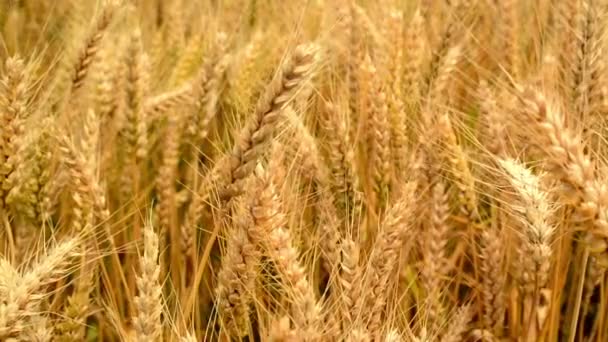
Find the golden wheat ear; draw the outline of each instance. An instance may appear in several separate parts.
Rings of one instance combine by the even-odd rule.
[[[261,264],[261,246],[265,237],[264,232],[259,232],[252,217],[248,212],[249,206],[243,199],[235,204],[235,214],[233,227],[227,229],[226,245],[215,291],[215,298],[218,309],[219,319],[223,333],[232,336],[246,337],[251,329],[251,309]]]
[[[560,185],[559,192],[564,204],[573,206],[577,215],[577,221],[582,221],[586,223],[584,229],[587,236],[585,240],[591,252],[597,256],[602,264],[608,266],[607,250],[608,244],[606,237],[606,226],[600,217],[604,217],[607,208],[599,203],[604,202],[608,195],[608,190],[601,183],[603,173],[596,166],[596,162],[589,154],[580,135],[567,126],[563,114],[548,103],[543,95],[529,88],[522,96],[525,118],[530,120],[534,123],[532,132],[535,143],[544,155],[547,169],[550,177],[554,178]]]
[[[12,188],[16,186],[14,173],[18,165],[21,161],[20,154],[21,147],[24,131],[23,123],[25,118],[27,107],[26,107],[28,92],[28,75],[26,70],[24,61],[18,57],[9,57],[5,63],[5,73],[0,82],[0,197],[0,207],[4,207],[6,198]]]
[[[74,99],[77,95],[77,92],[82,88],[91,68],[93,62],[98,53],[101,42],[118,10],[119,4],[117,1],[107,0],[103,6],[101,13],[96,20],[96,25],[88,35],[83,45],[83,47],[73,68],[73,73],[70,91],[70,100]]]
[[[230,199],[231,194],[243,192],[239,183],[252,173],[259,158],[264,151],[275,132],[274,131],[279,121],[282,117],[283,111],[293,99],[303,82],[310,78],[316,70],[318,59],[318,47],[313,44],[298,45],[292,54],[282,64],[278,73],[267,87],[265,92],[259,100],[250,120],[236,138],[235,144],[229,157],[229,170],[230,178],[226,187],[224,198]]]
[[[356,292],[364,295],[357,298],[352,315],[361,319],[367,326],[370,332],[375,335],[381,331],[381,323],[387,309],[388,291],[391,287],[391,277],[398,262],[399,252],[412,225],[411,218],[414,207],[415,183],[411,182],[404,186],[402,197],[389,207],[379,229],[378,235],[369,257],[368,268],[362,282],[354,286],[361,286]]]
[[[163,306],[162,289],[160,281],[160,267],[158,258],[159,254],[159,238],[150,221],[146,223],[143,231],[144,247],[143,253],[140,257],[141,274],[137,278],[137,286],[138,292],[137,296],[133,299],[137,313],[134,319],[135,334],[138,341],[161,341],[163,332],[161,319],[161,315],[163,311]]]
[[[278,170],[266,170],[259,164],[254,173],[258,183],[256,191],[258,195],[251,209],[254,224],[267,234],[263,243],[266,251],[276,266],[283,284],[292,300],[290,314],[296,327],[307,334],[320,334],[314,330],[318,327],[320,315],[320,308],[313,288],[310,282],[305,268],[299,260],[299,252],[295,245],[295,241],[291,231],[287,228],[281,200],[276,189],[277,185],[269,173]]]
[[[50,293],[45,292],[47,286],[60,280],[67,276],[73,268],[73,263],[83,252],[79,247],[81,241],[77,238],[71,238],[59,243],[42,256],[30,267],[22,273],[18,272],[5,260],[0,261],[0,269],[5,272],[1,278],[2,284],[0,293],[8,300],[4,306],[3,318],[0,322],[0,338],[6,340],[17,337],[25,338],[24,328],[30,324],[29,319],[35,316],[44,300]]]
[[[443,315],[444,305],[442,301],[442,278],[445,278],[448,270],[446,266],[447,256],[447,246],[449,235],[449,228],[448,219],[450,214],[450,210],[447,193],[443,182],[437,181],[433,187],[431,197],[430,220],[430,224],[427,228],[426,235],[423,239],[423,246],[422,250],[423,258],[423,264],[421,272],[421,280],[427,291],[427,307],[426,312],[427,326],[432,329],[437,329],[439,320]]]

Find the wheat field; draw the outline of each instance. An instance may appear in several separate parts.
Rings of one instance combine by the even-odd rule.
[[[608,0],[0,0],[0,341],[224,341],[414,341],[418,342],[497,341],[608,341],[608,73]]]

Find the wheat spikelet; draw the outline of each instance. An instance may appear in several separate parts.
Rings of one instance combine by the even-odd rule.
[[[246,200],[240,200],[235,205],[234,229],[228,229],[225,256],[218,277],[218,283],[215,291],[218,308],[222,323],[227,331],[238,336],[246,336],[249,331],[251,305],[256,286],[261,259],[260,246],[263,241],[251,239],[259,239],[263,234],[256,233],[255,223],[248,211],[250,207]]]
[[[385,26],[383,34],[387,37],[387,43],[394,48],[386,52],[386,56],[383,57],[386,59],[386,76],[390,81],[392,87],[400,93],[402,72],[404,28],[403,21],[403,13],[399,12],[396,8],[388,9],[388,15],[384,21]]]
[[[175,239],[180,235],[180,230],[178,220],[178,215],[176,187],[179,159],[179,143],[181,131],[179,126],[181,118],[176,114],[169,116],[164,136],[164,147],[162,153],[162,163],[158,170],[157,181],[157,190],[159,194],[158,212],[160,231],[160,241],[162,250],[169,246],[170,250],[169,257],[171,261],[171,268],[176,269],[172,274],[172,279],[178,285],[179,273],[179,267],[176,267],[179,260],[180,245],[176,243],[169,245],[168,241]],[[167,267],[166,263],[161,263],[163,270],[161,275],[163,279],[167,271]]]
[[[548,196],[540,187],[540,179],[534,175],[522,165],[512,160],[502,160],[500,163],[507,173],[511,185],[515,191],[518,199],[512,206],[523,230],[524,237],[518,251],[519,260],[516,266],[520,269],[518,273],[518,280],[524,296],[524,320],[535,319],[534,325],[527,332],[528,339],[534,337],[537,329],[541,331],[544,320],[537,310],[531,318],[530,306],[537,302],[536,298],[540,295],[540,291],[547,286],[551,267],[552,257],[551,239],[553,238],[554,228],[549,220],[553,211],[548,200]]]
[[[198,98],[196,102],[196,109],[193,113],[194,117],[193,123],[197,121],[198,125],[192,125],[189,129],[188,134],[196,137],[192,142],[197,146],[202,143],[209,133],[209,126],[214,117],[218,114],[219,97],[222,91],[221,87],[225,77],[225,73],[231,60],[231,55],[226,53],[227,45],[225,34],[219,33],[215,43],[218,47],[217,55],[208,61],[202,68],[202,73],[198,81]]]
[[[562,185],[560,191],[568,203],[574,204],[578,215],[577,220],[584,222],[590,220],[590,226],[587,231],[587,242],[593,253],[597,253],[603,256],[608,245],[605,240],[603,231],[607,229],[606,220],[606,202],[608,189],[600,183],[596,176],[594,161],[585,153],[581,138],[566,126],[564,119],[560,112],[549,107],[541,93],[529,92],[524,96],[525,114],[534,120],[536,132],[540,133],[537,144],[547,156],[547,166],[552,177],[556,178]]]
[[[87,267],[82,267],[81,279],[77,279],[78,283],[75,287],[74,291],[67,299],[67,303],[65,303],[62,321],[55,325],[54,330],[55,339],[59,341],[71,342],[80,341],[86,337],[86,320],[90,312],[90,294],[94,284],[93,278],[96,272]]]
[[[446,75],[445,71],[451,71],[455,65],[455,61],[453,57],[456,55],[455,44],[459,31],[458,22],[463,18],[458,18],[462,15],[462,11],[460,8],[456,8],[453,12],[450,12],[449,16],[438,38],[439,40],[435,45],[433,48],[432,58],[428,69],[428,73],[425,78],[425,87],[422,91],[432,93],[431,88],[439,88],[433,84],[437,83],[443,86],[446,82],[437,82],[437,80],[442,74]],[[463,2],[458,2],[453,6],[458,7]],[[436,90],[435,94],[439,94],[441,92]],[[452,57],[448,57],[451,53]],[[441,69],[445,70],[442,73]]]
[[[580,8],[578,0],[568,0],[560,3],[556,8],[556,34],[557,43],[560,48],[558,52],[558,56],[560,75],[560,84],[564,96],[569,97],[573,100],[577,82],[575,73],[577,53],[577,43],[579,31]]]
[[[144,110],[144,103],[147,92],[147,87],[146,82],[148,82],[147,67],[148,58],[142,50],[141,31],[137,27],[132,35],[128,48],[125,62],[127,66],[126,85],[125,89],[127,106],[126,107],[126,121],[122,131],[125,140],[126,155],[138,164],[144,159],[146,154],[148,141],[147,136],[147,122]]]
[[[182,51],[181,56],[178,56],[179,59],[171,73],[170,79],[168,83],[173,87],[187,81],[193,72],[200,66],[200,62],[202,59],[204,40],[200,35],[194,35],[189,37]]]
[[[281,208],[281,203],[276,190],[276,186],[263,168],[259,167],[255,172],[259,182],[259,193],[258,198],[251,210],[254,222],[260,229],[266,233],[265,244],[267,251],[274,262],[285,284],[293,296],[291,315],[297,327],[304,330],[308,334],[312,334],[310,338],[314,340],[315,329],[320,313],[313,290],[308,280],[305,269],[300,263],[297,250],[294,245],[293,238],[290,231],[285,228],[285,218]]]
[[[444,114],[439,119],[438,123],[440,132],[445,140],[445,157],[452,168],[452,173],[457,182],[456,186],[459,192],[458,196],[461,203],[463,212],[475,221],[479,217],[478,206],[479,201],[476,190],[475,179],[468,163],[468,158],[466,153],[458,142],[455,132],[453,128],[451,119],[448,114]]]
[[[500,160],[500,163],[509,177],[509,182],[513,187],[521,203],[520,205],[514,204],[512,206],[516,213],[521,216],[525,239],[522,255],[528,256],[524,262],[522,276],[524,291],[533,292],[535,287],[542,288],[547,284],[550,265],[551,251],[550,244],[554,229],[549,220],[553,210],[548,201],[548,195],[540,188],[540,180],[525,167],[513,160]]]
[[[332,202],[331,194],[327,193],[327,188],[321,188],[316,191],[318,191],[315,206],[317,212],[318,218],[317,226],[320,244],[322,252],[322,264],[326,272],[330,275],[334,273],[340,260],[339,242],[340,238],[340,219]]]
[[[77,61],[74,66],[70,93],[73,98],[76,92],[83,86],[84,82],[88,75],[91,66],[99,50],[100,44],[117,10],[116,4],[109,0],[104,6],[101,14],[97,20],[96,26],[89,34],[80,53]]]
[[[485,136],[483,137],[485,145],[490,152],[496,155],[500,155],[506,152],[507,142],[507,135],[506,122],[502,116],[502,112],[498,106],[495,94],[490,87],[485,81],[481,81],[479,86],[480,114],[486,129]]]
[[[49,342],[53,340],[53,333],[50,327],[50,319],[44,315],[40,314],[29,318],[30,324],[22,335],[24,335],[22,338],[29,341],[36,342]]]
[[[342,330],[346,331],[350,328],[358,314],[356,311],[355,305],[361,296],[360,290],[361,272],[359,265],[360,254],[359,247],[353,240],[346,238],[341,241],[341,257],[339,279],[341,299]]]
[[[581,142],[581,138],[570,129],[566,127],[565,120],[561,112],[549,106],[543,95],[530,89],[524,96],[525,115],[534,120],[537,130],[544,134],[538,137],[539,141],[537,142],[549,158],[547,162],[551,163],[548,167],[555,174],[553,175],[571,189],[564,188],[565,195],[571,198],[577,196],[577,192],[594,179],[594,162],[584,151],[584,147]]]
[[[466,332],[468,324],[471,319],[470,306],[461,306],[458,310],[454,315],[454,317],[450,323],[446,328],[446,330],[441,339],[441,342],[454,342],[461,341],[463,337],[464,332]]]
[[[364,283],[358,285],[364,287],[357,290],[362,294],[364,288],[369,288],[372,294],[370,297],[359,297],[355,305],[355,312],[358,314],[364,314],[371,333],[375,334],[379,332],[381,319],[386,305],[387,295],[386,291],[390,288],[390,276],[393,272],[398,259],[398,252],[403,243],[403,240],[410,227],[410,216],[413,210],[413,206],[415,183],[409,183],[405,185],[400,199],[389,208],[383,221],[369,260],[370,269]]]
[[[0,83],[0,125],[1,123],[0,135],[0,205],[4,205],[5,197],[15,184],[11,176],[17,166],[20,158],[18,153],[20,140],[23,133],[23,128],[22,121],[26,110],[26,106],[27,76],[23,60],[13,57],[6,60],[5,64],[6,70],[6,74],[2,79]]]
[[[388,117],[388,112],[386,95],[379,82],[379,78],[376,70],[368,55],[362,66],[364,75],[362,76],[370,83],[367,87],[372,93],[368,96],[372,96],[371,102],[367,114],[368,147],[368,163],[370,166],[369,175],[373,180],[372,186],[375,194],[375,203],[377,211],[381,211],[384,207],[389,195],[389,189],[391,177],[390,148],[391,143],[390,138],[390,127]]]
[[[185,16],[184,9],[184,3],[180,0],[169,3],[162,3],[161,8],[164,20],[163,25],[164,40],[166,45],[178,52],[182,47],[184,42],[185,30],[184,20]]]
[[[62,163],[65,165],[71,178],[71,184],[75,190],[71,196],[75,206],[72,211],[74,217],[72,223],[75,231],[79,232],[84,231],[88,233],[93,224],[96,217],[105,222],[109,214],[107,210],[105,193],[99,183],[95,173],[97,165],[96,157],[97,153],[97,144],[98,134],[95,128],[97,120],[94,111],[89,111],[86,118],[84,137],[78,146],[72,137],[65,135],[59,137],[59,149]]]
[[[99,112],[100,116],[104,122],[108,122],[115,114],[120,105],[118,95],[113,89],[119,85],[119,78],[116,72],[118,64],[118,60],[110,49],[106,48],[102,48],[98,53],[100,62],[93,77],[95,82],[95,109]]]
[[[282,65],[279,73],[268,86],[264,94],[260,99],[253,114],[252,118],[240,132],[230,155],[230,181],[229,186],[239,187],[238,182],[242,180],[252,172],[256,162],[273,133],[274,129],[284,110],[300,87],[303,82],[310,77],[314,69],[317,57],[315,45],[301,45],[296,48],[291,56]]]
[[[180,240],[181,244],[181,253],[187,257],[192,257],[194,254],[194,247],[196,239],[196,235],[197,227],[203,215],[205,207],[205,200],[208,193],[206,188],[201,185],[201,188],[196,190],[192,196],[192,200],[187,209],[184,220],[180,228],[181,236]]]
[[[341,220],[337,212],[330,189],[330,173],[323,161],[315,138],[292,108],[288,107],[285,114],[295,132],[293,139],[297,141],[297,145],[298,149],[295,153],[294,158],[300,162],[301,171],[304,177],[310,177],[312,182],[312,191],[315,195],[314,204],[316,219],[315,221],[318,232],[322,253],[322,264],[328,274],[331,274],[339,261],[339,251],[337,246],[340,238],[340,232]]]
[[[247,335],[248,330],[250,305],[250,296],[254,289],[257,259],[254,245],[249,241],[244,227],[237,227],[235,231],[229,231],[225,256],[223,260],[222,267],[218,274],[218,284],[215,290],[221,322],[230,335],[243,336]]]
[[[289,317],[281,317],[283,318],[273,320],[271,324],[270,334],[268,340],[274,342],[299,342],[304,340],[303,336],[299,335],[297,330],[290,327]]]
[[[95,185],[94,172],[83,153],[78,151],[73,141],[69,137],[65,136],[60,140],[60,151],[63,155],[63,160],[69,171],[74,189],[71,197],[75,205],[72,209],[73,219],[72,225],[74,230],[79,233],[83,231],[90,231],[94,223],[94,199],[91,195]]]
[[[325,115],[322,116],[322,125],[327,144],[327,163],[329,164],[331,188],[333,194],[336,207],[340,213],[347,214],[346,224],[349,224],[357,213],[361,200],[358,187],[360,183],[356,167],[354,152],[351,146],[345,119],[341,117],[335,105],[331,103],[325,103]]]
[[[429,87],[429,91],[428,95],[430,99],[433,99],[442,103],[446,103],[449,101],[441,100],[446,97],[446,90],[449,89],[449,83],[459,61],[462,53],[460,45],[456,45],[448,50],[437,70],[437,73]]]
[[[298,160],[303,176],[311,178],[317,186],[322,188],[329,186],[329,171],[326,166],[322,161],[320,149],[318,146],[317,140],[313,135],[312,131],[305,124],[302,117],[296,113],[292,106],[288,106],[285,110],[285,116],[287,120],[294,132],[294,138],[295,146],[287,146],[288,149],[297,148],[297,150],[292,152],[295,155],[291,158]]]
[[[76,237],[62,242],[56,246],[29,269],[22,274],[6,269],[6,263],[0,263],[4,265],[3,270],[10,271],[5,276],[2,286],[4,295],[0,304],[0,338],[5,339],[13,338],[24,332],[28,320],[32,313],[37,311],[36,309],[44,297],[43,287],[60,279],[68,273],[71,262],[80,254],[79,241]]]
[[[346,31],[346,37],[348,41],[346,43],[348,56],[347,73],[348,107],[349,108],[348,117],[353,124],[353,128],[357,126],[360,114],[359,105],[359,95],[361,94],[358,83],[358,71],[359,65],[364,56],[363,38],[361,33],[362,29],[359,25],[358,18],[355,14],[354,5],[354,1],[348,1],[348,9],[345,14],[344,20],[344,24]],[[348,134],[353,137],[353,129]]]
[[[22,154],[22,161],[13,174],[15,184],[6,198],[6,202],[10,206],[17,216],[24,217],[33,225],[42,226],[48,222],[52,209],[52,200],[50,197],[50,186],[53,180],[53,156],[51,144],[54,128],[50,120],[44,120],[40,126],[32,129],[25,142],[26,147]]]
[[[448,239],[448,226],[449,208],[447,195],[445,187],[441,181],[437,181],[433,186],[431,198],[430,219],[430,223],[424,243],[423,253],[424,265],[421,271],[421,278],[427,292],[427,316],[430,326],[436,326],[438,320],[442,313],[441,292],[441,279],[445,276],[446,270],[446,246]]]
[[[397,183],[406,179],[405,171],[409,162],[407,156],[408,151],[407,146],[408,142],[407,129],[407,118],[406,107],[403,94],[403,56],[404,52],[402,47],[404,44],[403,14],[392,8],[389,15],[386,34],[393,39],[391,40],[392,46],[396,47],[389,51],[387,58],[388,67],[386,69],[390,90],[385,90],[388,107],[388,116],[390,124],[390,130],[391,154],[390,158],[393,170],[393,177]]]
[[[581,34],[576,61],[574,97],[573,103],[575,111],[581,116],[580,121],[592,124],[596,123],[598,112],[603,110],[603,99],[604,95],[601,89],[604,83],[603,78],[604,62],[600,56],[602,55],[604,32],[603,13],[602,5],[595,1],[583,1],[581,15]],[[588,129],[596,129],[598,126],[587,126]]]
[[[482,280],[483,284],[484,312],[483,320],[486,328],[493,332],[495,335],[500,336],[500,330],[504,321],[505,305],[504,290],[506,282],[502,259],[502,241],[500,233],[497,229],[499,227],[486,227],[481,234],[481,240],[482,244],[481,255],[482,262],[481,269],[485,275]]]
[[[162,334],[161,315],[162,311],[161,298],[162,292],[159,280],[160,268],[158,261],[159,247],[159,240],[151,224],[148,222],[144,228],[144,250],[143,254],[140,258],[141,273],[137,278],[137,284],[138,294],[134,299],[137,315],[134,320],[137,341],[162,341]]]
[[[407,156],[408,149],[407,124],[406,107],[403,94],[403,60],[404,50],[403,52],[404,41],[403,14],[394,9],[392,9],[387,20],[387,35],[392,38],[391,43],[395,48],[389,50],[386,70],[388,82],[387,89],[380,93],[386,96],[388,114],[388,119],[390,123],[391,162],[393,169],[393,182],[399,182],[405,179],[404,173],[407,168],[408,163]],[[379,97],[377,101],[382,101]]]
[[[403,66],[403,74],[404,94],[407,94],[411,98],[413,102],[418,101],[421,94],[420,83],[422,80],[421,70],[424,59],[423,53],[424,45],[423,35],[424,27],[424,18],[421,14],[420,9],[417,9],[414,14],[407,28],[404,40],[404,58],[406,59]]]
[[[146,115],[145,116],[151,121],[160,117],[167,112],[174,108],[190,103],[193,97],[193,86],[190,82],[178,88],[158,95],[157,95],[146,100],[144,107]]]
[[[239,54],[235,56],[234,60],[236,65],[231,77],[233,78],[230,88],[232,90],[229,95],[231,102],[235,102],[235,106],[244,113],[251,107],[251,103],[256,93],[258,92],[260,83],[260,59],[263,55],[262,45],[267,36],[264,32],[256,31],[247,44]],[[238,119],[244,119],[241,115]]]

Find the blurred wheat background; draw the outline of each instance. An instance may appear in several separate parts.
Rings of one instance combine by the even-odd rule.
[[[607,0],[53,0],[0,0],[0,341],[389,341],[608,341],[608,134]]]

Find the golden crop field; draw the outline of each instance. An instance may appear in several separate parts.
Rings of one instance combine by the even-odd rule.
[[[466,342],[608,341],[608,52],[608,0],[0,0],[0,341],[181,341],[231,341]]]

